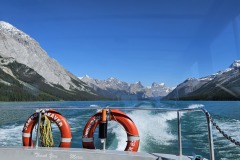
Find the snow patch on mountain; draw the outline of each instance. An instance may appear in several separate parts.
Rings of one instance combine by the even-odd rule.
[[[230,68],[240,68],[240,60],[235,60],[230,66]]]
[[[12,84],[1,79],[0,78],[0,83],[2,83],[8,86],[11,86]]]
[[[30,37],[30,36],[23,32],[18,29],[10,24],[6,22],[2,21],[0,21],[0,30],[4,30],[7,31],[13,36],[17,38],[21,38],[23,40],[27,42],[28,41],[32,41],[34,40],[36,42],[35,40]]]
[[[5,66],[9,64],[9,63],[13,63],[15,60],[12,58],[0,58],[0,69],[4,72],[15,78],[16,78],[12,72],[12,70]]]

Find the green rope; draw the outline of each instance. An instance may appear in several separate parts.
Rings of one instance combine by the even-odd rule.
[[[44,115],[41,119],[42,119],[40,123],[40,140],[43,148],[44,147],[53,147],[54,145],[54,143],[52,134],[51,121],[47,118],[48,117]]]

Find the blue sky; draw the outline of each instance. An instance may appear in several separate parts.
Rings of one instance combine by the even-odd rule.
[[[172,0],[145,0],[118,1],[110,0],[95,1],[71,0],[24,0],[18,1],[9,0],[1,3],[0,10],[0,20],[6,21],[22,30],[38,41],[44,50],[46,50],[50,57],[54,58],[68,70],[77,76],[82,76],[86,74],[97,79],[105,79],[109,77],[115,77],[123,81],[130,83],[141,81],[143,85],[149,86],[153,82],[161,83],[162,82],[169,86],[175,86],[190,77],[203,77],[228,67],[234,60],[239,59],[239,32],[240,24],[239,11],[236,6],[240,6],[240,1],[232,0],[231,3],[219,0],[197,0],[193,1],[189,0],[180,1]]]

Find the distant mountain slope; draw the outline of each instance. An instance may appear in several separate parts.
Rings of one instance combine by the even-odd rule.
[[[151,87],[145,87],[140,83],[142,82],[137,82],[133,84],[129,84],[112,77],[105,80],[100,80],[92,78],[88,76],[85,76],[80,78],[80,79],[91,87],[94,88],[95,91],[104,96],[111,97],[115,99],[159,99],[166,95],[171,91],[172,91],[172,88],[164,86],[166,85],[162,83],[161,84],[153,83]]]
[[[55,60],[49,57],[46,52],[42,49],[38,43],[28,35],[6,22],[0,21],[0,85],[1,89],[0,94],[0,100],[87,100],[102,99],[103,97],[99,96],[95,91],[64,68]],[[20,97],[25,94],[24,98]]]
[[[63,86],[59,85],[52,84],[46,81],[45,79],[32,69],[24,65],[17,62],[12,58],[4,58],[0,57],[0,100],[5,101],[29,101],[42,100],[46,101],[51,100],[86,100],[99,99],[99,97],[93,95],[86,92],[77,90],[78,89],[72,90],[66,90]],[[78,85],[77,81],[75,85]]]
[[[177,86],[172,92],[167,95],[164,99],[170,99],[191,100],[240,100],[240,60],[236,60],[233,64],[229,65],[231,66],[225,70],[217,72],[217,73],[209,76],[198,79],[188,79],[182,83]]]

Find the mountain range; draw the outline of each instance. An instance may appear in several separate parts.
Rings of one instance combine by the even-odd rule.
[[[172,90],[164,85],[159,85],[155,83],[149,88],[143,87],[141,83],[139,82],[135,84],[128,85],[126,82],[122,82],[114,78],[110,78],[104,81],[92,79],[87,77],[80,79],[75,76],[58,63],[55,59],[49,57],[46,51],[42,49],[38,42],[22,31],[8,23],[0,20],[0,101],[20,101],[51,100],[80,100],[125,99],[137,99],[160,98],[170,92]]]
[[[169,100],[240,100],[240,60],[235,60],[227,69],[218,72],[209,76],[203,77],[198,79],[196,78],[189,78],[177,86],[172,92],[167,95],[164,99]]]
[[[0,21],[0,101],[31,101],[68,100],[116,100],[159,99],[163,98],[163,100],[240,100],[240,60],[234,61],[227,69],[205,77],[199,78],[189,78],[174,88],[168,87],[163,83],[152,83],[152,85],[148,87],[143,86],[140,82],[129,84],[114,78],[109,78],[105,80],[99,80],[86,76],[79,78],[68,71],[54,59],[49,57],[46,51],[42,49],[38,42],[25,33],[10,24],[6,22]]]
[[[81,80],[87,84],[97,92],[106,97],[110,97],[114,99],[122,99],[120,100],[127,99],[160,99],[165,96],[173,90],[173,88],[168,87],[163,83],[159,83],[161,84],[154,83],[149,87],[144,87],[140,81],[132,84],[129,84],[125,82],[112,77],[105,80],[100,80],[92,78],[86,75],[87,76],[81,77],[80,76],[80,80]]]

